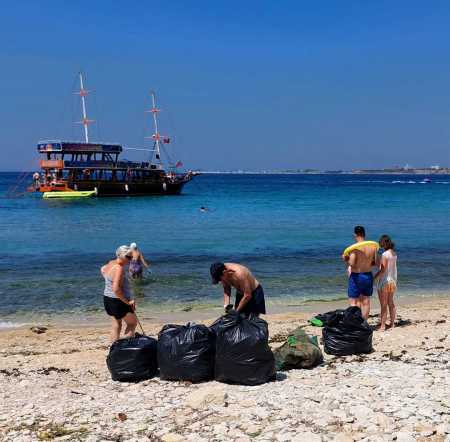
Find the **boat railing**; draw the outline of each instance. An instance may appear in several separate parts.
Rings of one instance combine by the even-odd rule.
[[[64,168],[71,168],[100,169],[120,169],[124,170],[131,169],[154,169],[151,164],[147,162],[115,162],[98,160],[82,161],[70,161],[66,160],[64,163]]]

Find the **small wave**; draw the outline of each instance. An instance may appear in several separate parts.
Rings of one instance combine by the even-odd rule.
[[[405,181],[399,180],[395,180],[391,182],[393,183],[391,184],[404,184],[407,182]]]
[[[17,328],[26,325],[26,323],[17,323],[9,321],[0,321],[0,330],[4,329]]]
[[[450,182],[448,181],[436,181],[437,184],[449,184]]]

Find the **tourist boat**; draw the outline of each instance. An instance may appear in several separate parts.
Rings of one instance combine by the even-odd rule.
[[[38,143],[36,150],[45,157],[40,161],[41,173],[37,172],[33,173],[33,184],[28,190],[42,192],[45,198],[62,197],[121,196],[154,195],[173,195],[180,194],[184,185],[190,181],[197,173],[190,171],[180,172],[181,162],[173,164],[167,154],[164,145],[170,142],[169,137],[160,135],[158,128],[156,98],[155,93],[151,92],[152,108],[147,112],[151,113],[154,126],[154,134],[150,137],[153,142],[152,148],[136,149],[149,152],[149,161],[140,162],[123,160],[119,158],[125,148],[121,145],[114,143],[92,142],[89,138],[89,125],[94,121],[87,118],[86,105],[86,97],[89,93],[84,87],[83,74],[79,73],[80,89],[77,93],[81,100],[82,118],[81,123],[84,130],[84,141],[43,140]],[[168,159],[168,167],[164,163],[162,157],[162,150]]]

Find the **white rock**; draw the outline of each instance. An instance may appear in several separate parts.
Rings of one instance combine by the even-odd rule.
[[[322,438],[321,435],[310,432],[305,432],[301,433],[297,433],[295,437],[292,440],[292,442],[307,442],[305,441],[312,442],[322,442]]]
[[[244,430],[246,434],[253,437],[259,435],[262,430],[262,428],[260,425],[254,424],[250,424],[248,425],[243,427]]]
[[[408,432],[401,431],[401,432],[396,433],[396,441],[399,442],[416,442],[416,438],[414,437],[412,433]]]
[[[373,411],[369,408],[363,405],[358,405],[360,406],[354,406],[350,408],[350,411],[353,416],[359,421],[363,422],[367,422],[368,419],[372,417],[373,413]]]
[[[181,442],[185,440],[186,439],[182,436],[176,433],[167,433],[161,437],[161,440],[164,442]]]
[[[441,435],[450,434],[450,424],[446,423],[445,423],[438,425],[436,429],[438,435]]]
[[[354,438],[348,434],[342,433],[339,434],[334,437],[333,442],[354,442]]]
[[[224,387],[203,387],[193,392],[187,397],[186,401],[186,405],[194,409],[198,409],[203,408],[209,405],[224,405],[227,395],[223,388]]]

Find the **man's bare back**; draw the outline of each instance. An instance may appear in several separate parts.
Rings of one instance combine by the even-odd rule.
[[[248,268],[242,265],[234,263],[225,263],[226,269],[224,273],[222,282],[225,288],[226,284],[227,285],[234,288],[240,292],[240,293],[244,293],[249,291],[252,292],[258,287],[259,283],[253,275]]]
[[[360,273],[371,272],[372,268],[376,263],[376,255],[377,251],[374,246],[363,246],[359,249],[352,251],[349,258],[348,263],[353,273]]]

